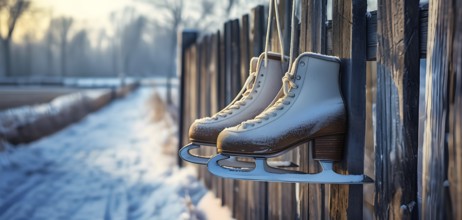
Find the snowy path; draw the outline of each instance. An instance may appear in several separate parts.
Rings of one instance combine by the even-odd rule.
[[[123,99],[117,101],[77,123],[51,136],[21,147],[9,150],[0,154],[0,219],[143,219],[186,219],[190,217],[191,203],[196,205],[207,190],[197,181],[192,169],[177,169],[173,157],[162,153],[175,126],[170,126],[168,121],[153,122],[149,104],[153,91],[148,89],[141,89]]]

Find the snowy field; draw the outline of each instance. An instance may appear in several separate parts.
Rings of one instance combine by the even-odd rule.
[[[196,178],[195,170],[191,168],[178,169],[175,162],[176,153],[175,146],[176,126],[168,116],[164,114],[159,120],[159,113],[152,110],[159,110],[153,101],[153,89],[139,89],[125,98],[116,101],[99,111],[88,116],[78,123],[70,126],[60,132],[27,145],[16,148],[9,147],[5,152],[0,153],[0,219],[83,219],[215,219],[220,214],[219,220],[229,218],[229,213],[218,205],[219,201],[214,198]]]

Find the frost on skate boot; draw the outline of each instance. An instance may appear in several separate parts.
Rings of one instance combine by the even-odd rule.
[[[282,85],[281,80],[288,66],[287,62],[281,62],[281,54],[272,53],[268,53],[267,65],[265,67],[265,52],[258,58],[252,58],[250,72],[249,76],[241,91],[235,99],[226,107],[212,116],[196,120],[191,126],[189,132],[189,136],[192,143],[182,148],[179,153],[181,158],[187,161],[200,164],[206,164],[210,157],[203,157],[191,154],[190,149],[199,148],[200,145],[211,146],[215,147],[218,135],[223,129],[237,125],[242,122],[255,117],[268,107],[275,98]]]
[[[283,77],[283,88],[284,96],[259,115],[236,126],[225,129],[218,135],[217,146],[219,154],[208,162],[209,171],[219,176],[230,178],[269,181],[295,182],[334,183],[362,183],[369,179],[362,175],[342,175],[335,173],[332,169],[332,161],[342,160],[344,143],[344,136],[346,132],[346,114],[345,107],[341,93],[339,78],[340,59],[334,57],[311,53],[303,53],[295,60],[292,69]],[[313,141],[312,150],[313,159],[321,161],[324,171],[317,174],[308,174],[270,167],[266,163],[266,158],[277,156],[291,149],[309,141]],[[254,169],[243,170],[229,169],[220,166],[217,162],[230,156],[241,156],[254,157],[256,165]]]

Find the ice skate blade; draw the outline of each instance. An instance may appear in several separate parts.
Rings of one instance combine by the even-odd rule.
[[[179,152],[179,156],[184,160],[193,163],[201,165],[205,165],[212,156],[201,156],[191,153],[190,150],[197,149],[202,145],[210,147],[214,147],[210,145],[191,143],[181,148]],[[224,167],[235,168],[240,168],[251,169],[255,167],[255,163],[251,162],[246,162],[237,160],[236,157],[231,157],[228,158],[219,162],[220,165]],[[269,164],[275,167],[297,167],[297,165],[286,161],[268,161]]]
[[[191,150],[199,148],[201,145],[193,143],[191,143],[187,145],[180,149],[179,154],[179,156],[184,160],[193,163],[203,165],[207,164],[208,160],[212,157],[210,155],[209,157],[201,156],[190,153]]]
[[[373,183],[372,179],[364,175],[342,175],[337,173],[332,169],[333,165],[333,161],[320,161],[323,170],[319,173],[313,174],[303,173],[303,172],[280,169],[268,165],[265,158],[255,158],[255,168],[246,169],[227,168],[220,165],[220,161],[228,159],[230,157],[219,154],[210,159],[207,165],[209,172],[217,176],[234,179],[259,181],[276,182],[299,183],[308,183],[331,184],[360,184]]]

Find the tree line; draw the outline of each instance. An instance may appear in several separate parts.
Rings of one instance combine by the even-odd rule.
[[[55,76],[59,77],[74,76],[166,76],[170,78],[175,77],[175,66],[177,38],[177,33],[182,27],[195,28],[202,32],[214,31],[235,12],[251,4],[261,3],[262,1],[229,0],[223,1],[203,0],[191,2],[182,0],[138,0],[134,2],[145,5],[151,9],[153,13],[159,13],[162,19],[157,19],[138,12],[135,7],[128,6],[121,10],[112,12],[108,17],[111,25],[110,29],[103,27],[98,30],[81,27],[75,18],[63,16],[43,16],[43,10],[31,0],[0,0],[0,76]],[[21,40],[14,41],[13,36],[17,32],[19,21],[25,17],[38,12],[36,19],[48,19],[48,25],[43,34],[36,31],[29,31],[24,34]],[[43,36],[38,39],[37,35]]]

